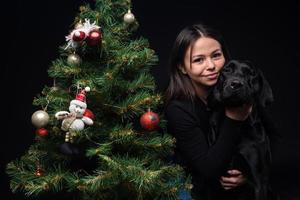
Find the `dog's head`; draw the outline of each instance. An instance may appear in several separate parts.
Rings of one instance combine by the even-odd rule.
[[[250,63],[246,61],[244,62],[236,60],[231,60],[222,68],[220,76],[217,83],[214,88],[211,95],[210,99],[213,99],[214,102],[211,104],[220,103],[227,106],[239,106],[245,103],[258,103],[259,105],[264,107],[269,104],[273,101],[273,96],[271,88],[269,84],[259,69],[255,67]]]

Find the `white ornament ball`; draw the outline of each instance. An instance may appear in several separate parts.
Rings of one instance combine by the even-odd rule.
[[[67,62],[69,65],[78,66],[80,65],[82,61],[79,55],[75,54],[70,54],[67,59]]]
[[[90,90],[90,87],[86,86],[88,87],[85,87],[85,91],[87,92],[90,92],[91,88]]]
[[[40,128],[45,126],[47,125],[49,121],[49,117],[48,113],[43,110],[39,110],[35,112],[34,112],[31,118],[32,123],[36,128]]]
[[[135,20],[135,16],[131,13],[130,9],[124,16],[123,20],[125,20],[123,21],[129,24],[133,23]]]

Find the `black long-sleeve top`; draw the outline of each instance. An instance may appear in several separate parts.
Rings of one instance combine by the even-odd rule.
[[[167,106],[165,112],[166,118],[168,122],[168,132],[176,137],[176,154],[186,166],[186,169],[191,173],[195,191],[207,193],[214,193],[214,188],[220,188],[219,178],[224,174],[240,139],[240,132],[243,122],[226,117],[223,120],[217,140],[212,146],[209,146],[207,137],[210,133],[209,114],[210,112],[205,104],[199,99],[198,99],[193,102],[186,100],[172,100]],[[210,194],[204,195],[206,199],[213,199],[206,197]]]

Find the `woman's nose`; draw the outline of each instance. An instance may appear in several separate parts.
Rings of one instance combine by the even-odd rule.
[[[215,68],[215,64],[212,59],[207,59],[207,65],[209,69],[214,69]]]

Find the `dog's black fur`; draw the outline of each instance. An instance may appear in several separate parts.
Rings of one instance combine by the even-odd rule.
[[[242,135],[241,140],[237,148],[237,153],[233,158],[228,169],[240,169],[247,178],[247,184],[243,185],[243,190],[236,189],[225,191],[223,193],[232,193],[232,199],[265,200],[276,199],[270,188],[269,179],[271,158],[271,154],[269,140],[264,122],[263,109],[273,101],[273,96],[272,91],[268,83],[259,69],[254,67],[252,64],[246,61],[230,60],[223,68],[217,83],[208,99],[208,106],[212,108],[212,113],[210,121],[212,129],[209,139],[210,145],[213,145],[217,137],[218,129],[219,125],[224,117],[224,107],[229,106],[240,106],[244,104],[252,104],[253,106],[252,112],[242,127]]]

